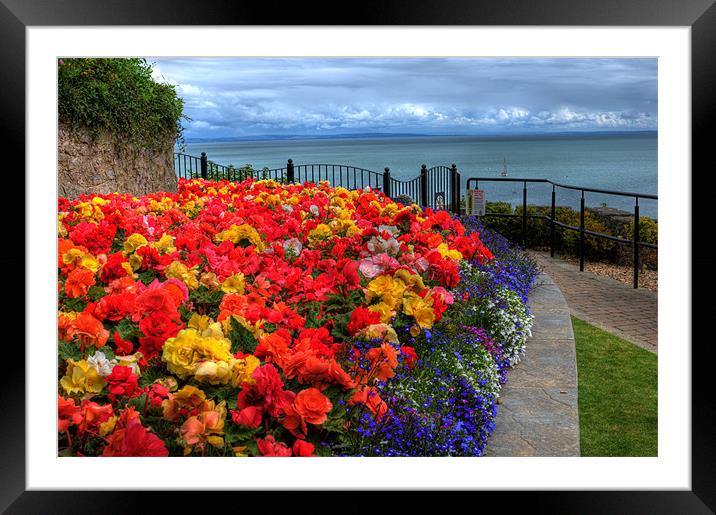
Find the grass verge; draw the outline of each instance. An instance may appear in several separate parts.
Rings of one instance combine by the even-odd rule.
[[[576,318],[572,317],[576,346],[578,381],[581,456],[657,456],[658,449],[657,420],[657,356],[652,353]]]

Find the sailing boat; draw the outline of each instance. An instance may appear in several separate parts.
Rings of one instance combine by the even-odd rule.
[[[505,177],[508,175],[506,167],[506,160],[507,159],[503,158],[503,169],[501,173],[501,176]]]

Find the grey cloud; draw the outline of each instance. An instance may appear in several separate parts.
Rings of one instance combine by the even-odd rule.
[[[185,134],[190,137],[245,135],[269,132],[303,134],[321,132],[381,131],[466,134],[515,130],[523,131],[633,129],[655,129],[657,125],[657,63],[655,59],[492,59],[483,58],[325,59],[309,58],[151,59],[155,67],[155,76],[174,84],[185,101],[186,114],[192,119]]]

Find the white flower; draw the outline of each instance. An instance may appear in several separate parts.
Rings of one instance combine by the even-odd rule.
[[[96,351],[94,355],[90,356],[87,360],[88,365],[96,369],[99,375],[104,377],[109,376],[112,372],[112,370],[117,363],[117,359],[108,360],[104,353],[100,351]]]
[[[284,204],[283,206],[282,204],[282,209],[287,213],[292,213],[293,211],[293,207],[290,205]]]
[[[291,254],[297,256],[301,254],[302,249],[302,245],[300,241],[296,238],[291,238],[283,242],[283,246],[285,254]]]
[[[320,212],[319,207],[315,205],[311,205],[309,209],[310,212],[313,216],[318,217]]]
[[[400,235],[400,231],[396,226],[380,225],[378,228],[379,233],[384,231],[387,232],[393,236],[396,237]]]
[[[147,228],[147,232],[151,235],[153,235],[155,230],[155,228],[150,226],[148,222],[148,217],[149,216],[145,215],[143,217],[143,225]]]

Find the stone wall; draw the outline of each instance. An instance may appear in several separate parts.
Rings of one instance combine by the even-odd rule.
[[[72,199],[83,193],[127,193],[137,196],[160,191],[177,192],[177,179],[173,166],[173,154],[174,140],[169,140],[161,151],[134,148],[128,145],[118,147],[107,134],[103,134],[95,141],[87,131],[75,131],[60,123],[58,138],[58,195]]]

